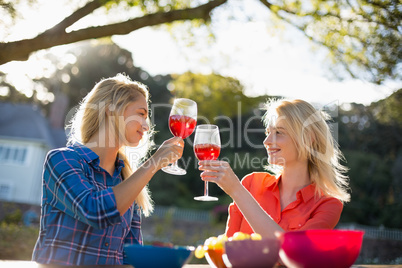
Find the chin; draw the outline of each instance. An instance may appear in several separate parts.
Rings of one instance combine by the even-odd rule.
[[[140,141],[136,141],[130,142],[132,141],[127,141],[127,143],[125,145],[129,147],[137,147],[140,143]]]
[[[283,166],[285,165],[285,159],[281,158],[277,158],[273,157],[275,158],[270,158],[268,159],[268,163],[272,165]]]

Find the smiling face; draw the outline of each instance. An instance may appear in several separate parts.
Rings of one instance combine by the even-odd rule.
[[[130,103],[126,108],[123,114],[124,118],[125,128],[125,145],[132,147],[138,146],[145,132],[149,131],[149,126],[147,122],[148,116],[148,106],[145,97],[141,96],[135,101]]]
[[[289,166],[299,161],[298,152],[295,143],[290,135],[289,131],[284,123],[284,119],[282,120],[275,120],[275,122],[270,124],[266,129],[266,137],[263,143],[267,150],[268,154],[268,160],[269,164],[283,166],[281,167]]]

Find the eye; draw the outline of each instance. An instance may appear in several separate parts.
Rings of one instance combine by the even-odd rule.
[[[143,112],[140,112],[138,113],[141,117],[146,118],[147,118],[147,114]]]

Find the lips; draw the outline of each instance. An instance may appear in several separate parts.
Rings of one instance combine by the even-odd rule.
[[[270,155],[271,153],[271,155],[276,153],[280,151],[280,149],[274,148],[268,148],[267,150]]]

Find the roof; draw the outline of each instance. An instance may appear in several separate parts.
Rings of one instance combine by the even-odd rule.
[[[8,137],[13,139],[34,140],[42,142],[51,148],[64,147],[66,144],[66,135],[63,129],[52,129],[48,121],[37,106],[30,104],[17,104],[0,102],[0,136],[4,137]]]

